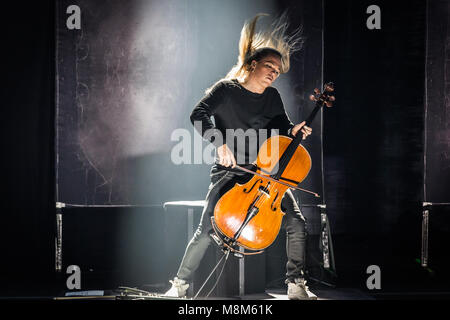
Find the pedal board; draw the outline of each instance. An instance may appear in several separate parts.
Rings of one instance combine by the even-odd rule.
[[[189,300],[185,297],[181,298],[172,297],[169,297],[165,296],[161,293],[150,292],[136,288],[126,287],[122,286],[118,288],[120,294],[116,296],[118,300]]]
[[[128,287],[124,287],[122,286],[117,289],[109,291],[97,290],[74,292],[66,293],[66,296],[60,297],[55,297],[54,300],[191,300],[186,297],[181,298],[171,297],[164,296],[163,293],[155,292],[150,292],[136,288]]]

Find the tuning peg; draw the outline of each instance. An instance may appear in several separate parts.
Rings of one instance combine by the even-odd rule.
[[[329,96],[328,99],[330,101],[335,101],[335,97],[333,96]]]
[[[334,91],[334,83],[332,82],[330,82],[324,85],[324,90],[330,92]]]
[[[330,101],[326,101],[325,103],[327,107],[332,107],[332,102]]]
[[[320,90],[317,88],[315,88],[314,91],[316,94],[320,94]]]
[[[310,100],[313,101],[317,101],[317,98],[313,95],[311,94],[309,97]]]

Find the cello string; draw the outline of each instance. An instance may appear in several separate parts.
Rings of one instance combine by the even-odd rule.
[[[274,178],[278,180],[280,179],[282,174],[285,170],[290,161],[295,153],[299,145],[301,145],[303,133],[299,129],[296,136],[289,144],[279,159],[278,162],[279,167],[277,173]],[[267,179],[266,181],[262,181],[258,187],[257,192],[261,195],[259,199],[253,203],[252,207],[257,207],[258,209],[263,205],[267,198],[271,199],[271,193],[274,187],[275,183],[271,183]],[[266,191],[269,195],[268,197],[260,193]],[[261,185],[266,190],[260,191]],[[313,113],[316,108],[314,108]],[[263,185],[267,183],[264,187]],[[246,209],[249,210],[250,208]]]
[[[281,156],[278,161],[279,166],[277,174],[275,175],[275,179],[279,180],[281,178],[281,174],[283,173],[297,149],[301,145],[302,141],[303,133],[299,129],[295,138],[291,141],[286,149]],[[267,199],[271,199],[271,193],[274,187],[275,183],[269,183],[272,182],[268,180],[264,181],[263,179],[259,186],[257,191],[260,195],[260,198],[256,200],[252,207],[256,207],[259,209],[260,206],[264,204]],[[266,190],[260,192],[260,188],[265,182],[267,185],[263,187]],[[265,191],[269,194],[269,197],[260,194]],[[314,113],[314,117],[317,112],[313,113],[318,105],[316,102],[316,106],[310,116]],[[323,91],[320,95],[319,101],[322,99]],[[288,187],[285,192],[290,188]],[[256,194],[255,197],[259,197]],[[245,225],[244,229],[247,227]],[[323,106],[323,102],[321,107]],[[296,140],[300,140],[297,142]],[[273,178],[273,176],[269,176]],[[237,239],[235,239],[238,243]]]
[[[279,165],[278,172],[275,176],[275,179],[279,180],[281,176],[281,175],[284,171],[289,163],[292,157],[295,153],[299,145],[301,145],[302,139],[302,132],[299,130],[297,133],[299,136],[296,135],[296,138],[300,140],[297,144],[297,142],[295,138],[290,142],[288,146],[279,159],[278,162]],[[271,184],[270,183],[270,181],[266,181],[270,184],[266,189],[269,191],[269,196],[271,192],[275,183]],[[260,205],[266,200],[266,196],[262,199],[257,201],[254,205]]]
[[[279,159],[278,162],[279,165],[278,172],[275,177],[279,179],[279,178],[287,165],[295,152],[297,148],[294,148],[292,144],[293,144],[295,139],[293,139],[289,144],[288,146]],[[270,197],[271,191],[273,190],[275,183],[269,183],[271,182],[266,180],[266,182],[270,185],[265,189],[268,190],[269,195],[269,199]],[[263,204],[266,199],[266,197],[263,198],[253,205],[257,205],[259,206]]]
[[[298,146],[301,145],[302,139],[302,132],[299,130],[297,133],[296,137],[291,141],[285,151],[279,159],[278,163],[279,165],[278,171],[275,177],[278,181],[280,179],[281,175],[284,171],[289,163],[292,157],[297,149]],[[276,183],[270,184],[270,180],[266,182],[270,185],[265,189],[268,190],[269,196],[269,200],[270,198],[270,194],[275,184]],[[258,205],[259,206],[263,204],[266,200],[266,196],[262,199],[257,201],[254,205],[254,206]],[[300,141],[299,140],[298,144],[295,138],[299,139]]]
[[[263,178],[261,178],[265,180],[263,180],[258,187],[258,192],[261,193],[261,191],[259,191],[259,188],[266,183],[269,185],[264,187],[269,195],[269,197],[263,195],[251,206],[254,207],[260,208],[264,203],[267,199],[271,199],[271,193],[276,185],[278,184],[274,183],[270,183],[272,182]],[[284,159],[291,158],[292,154],[290,157],[285,156],[286,154],[287,148],[281,157],[280,156],[280,160],[285,164],[286,164],[286,161],[281,160],[282,159],[284,155]],[[295,149],[291,147],[291,148],[288,152],[289,154],[293,153],[292,150],[295,152],[296,148]],[[248,226],[248,223],[247,226],[245,226],[243,230]],[[238,242],[239,243],[238,239],[234,239]],[[288,186],[288,188],[285,192],[290,188]],[[293,141],[291,141],[290,146],[292,142],[293,144]]]

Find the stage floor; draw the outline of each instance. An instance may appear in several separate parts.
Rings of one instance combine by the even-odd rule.
[[[311,292],[317,295],[317,300],[328,301],[332,300],[336,301],[343,300],[415,300],[450,300],[450,292],[446,291],[412,292],[375,292],[371,293],[355,288],[347,288],[322,286],[316,287],[310,287]],[[153,290],[145,290],[129,287],[120,287],[114,290],[74,291],[63,293],[57,297],[22,297],[26,299],[55,300],[176,300],[193,301],[192,297],[178,298],[170,298],[163,295],[165,291]],[[269,288],[263,293],[246,294],[241,296],[230,296],[226,297],[216,296],[211,296],[207,298],[200,296],[195,300],[233,300],[238,301],[261,300],[259,301],[289,300],[287,294],[286,288]],[[0,300],[20,300],[20,297],[0,297]]]
[[[349,288],[331,288],[329,289],[322,289],[310,290],[317,296],[317,300],[375,300],[374,298],[357,289]],[[245,300],[289,300],[287,294],[286,290],[280,289],[268,289],[265,293],[259,294],[254,294],[244,295],[238,299]]]
[[[321,288],[310,290],[317,296],[317,300],[375,300],[375,298],[357,289],[351,288]],[[193,298],[168,298],[163,296],[162,293],[153,293],[146,291],[136,292],[130,291],[123,294],[106,294],[103,296],[95,296],[97,297],[90,296],[78,297],[74,296],[70,297],[58,297],[57,300],[72,300],[95,299],[109,299],[132,300],[136,299],[149,300],[184,300],[188,301]],[[288,298],[286,289],[268,289],[263,293],[248,294],[241,296],[220,297],[214,296],[206,298],[202,296],[198,297],[196,300],[246,300],[289,300]]]

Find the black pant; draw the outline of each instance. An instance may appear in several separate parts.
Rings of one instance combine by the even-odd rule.
[[[199,225],[193,237],[187,247],[177,274],[177,278],[189,281],[192,279],[193,274],[198,267],[206,251],[212,240],[209,234],[214,232],[211,224],[210,217],[213,216],[215,205],[222,195],[232,188],[236,182],[243,184],[250,179],[251,175],[239,172],[224,171],[222,170],[211,175],[211,183],[206,197],[206,201]],[[288,262],[287,263],[286,281],[293,281],[294,279],[302,276],[305,257],[305,243],[306,237],[305,224],[305,220],[293,196],[292,192],[289,189],[285,194],[281,204],[281,208],[286,214],[283,218],[283,226],[286,230],[287,236],[286,246]]]

